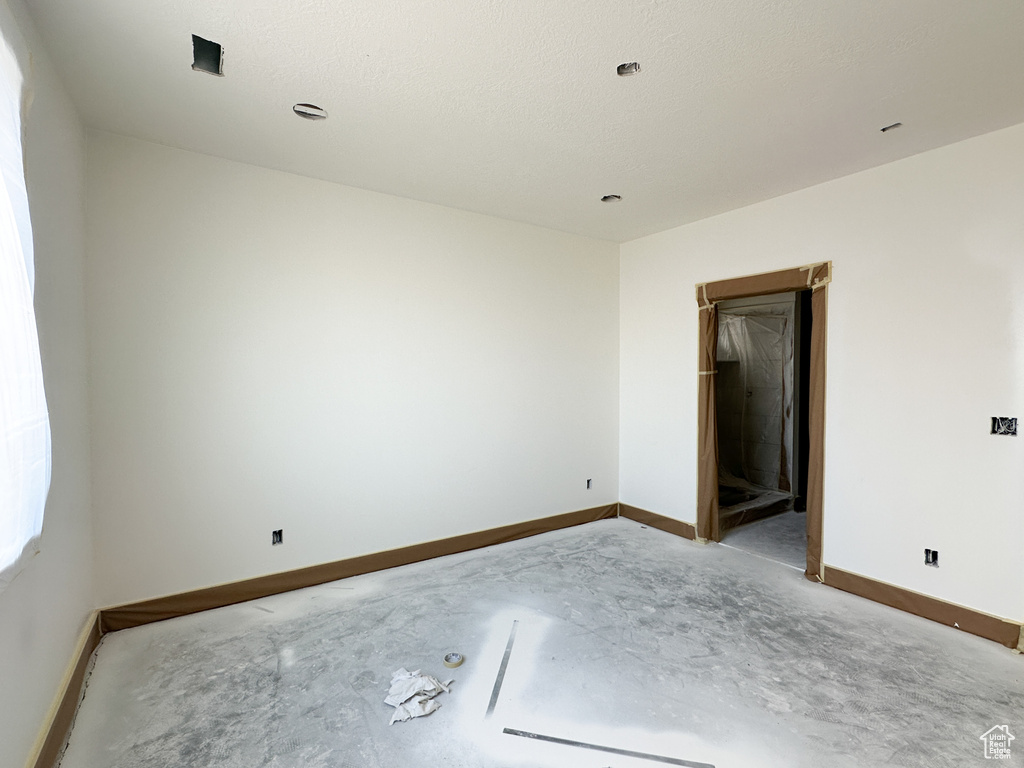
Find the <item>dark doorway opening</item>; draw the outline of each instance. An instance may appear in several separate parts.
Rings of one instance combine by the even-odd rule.
[[[718,334],[716,358],[716,417],[718,452],[719,527],[724,542],[739,548],[803,570],[807,543],[805,520],[808,459],[809,344],[811,328],[810,291],[805,290],[722,301],[718,306]]]

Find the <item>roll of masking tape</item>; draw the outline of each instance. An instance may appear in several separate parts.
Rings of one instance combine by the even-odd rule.
[[[443,661],[444,665],[449,668],[455,668],[460,666],[464,661],[464,656],[457,652],[450,652],[444,656]]]

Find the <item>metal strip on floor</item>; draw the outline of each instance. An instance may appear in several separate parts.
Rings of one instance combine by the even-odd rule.
[[[616,748],[575,741],[507,728],[503,728],[503,733],[516,736],[562,745],[595,750],[623,756],[649,760],[689,768],[716,768],[712,764],[697,762]]]
[[[516,619],[513,623],[511,632],[506,647],[502,661],[500,665],[485,717],[489,717],[493,714],[500,692],[512,650],[517,630],[518,622]]]

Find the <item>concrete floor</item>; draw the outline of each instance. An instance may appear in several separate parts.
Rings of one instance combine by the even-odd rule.
[[[726,531],[723,537],[723,544],[796,568],[802,571],[806,569],[806,514],[794,512],[790,510],[776,515],[749,523]]]
[[[67,768],[284,768],[392,768],[424,764],[460,768],[528,766],[615,768],[703,763],[721,768],[986,765],[980,735],[1003,723],[1024,739],[1024,659],[998,645],[807,581],[795,570],[720,545],[701,546],[621,518],[111,634],[102,642],[62,767]],[[456,680],[436,714],[388,727],[391,709],[383,704],[392,672],[403,666]],[[502,733],[507,728],[651,755],[645,758],[539,741]],[[484,718],[514,620],[518,630],[494,714]],[[466,655],[465,665],[446,671],[440,660],[451,649]]]

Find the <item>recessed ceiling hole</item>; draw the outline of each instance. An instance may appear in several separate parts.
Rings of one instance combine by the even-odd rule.
[[[309,103],[298,103],[293,106],[293,110],[296,115],[308,120],[321,120],[326,119],[327,115],[326,111],[320,107]]]
[[[194,59],[192,70],[203,72],[223,77],[223,47],[218,43],[210,41],[193,34],[192,36]]]
[[[880,129],[883,133],[897,128],[902,126],[902,122],[897,122]]]
[[[638,62],[628,62],[618,65],[617,70],[617,74],[624,77],[634,75],[642,71]]]
[[[610,195],[606,195],[602,196],[601,201],[606,203],[611,202],[617,202],[621,200],[621,196],[616,194],[612,194]]]

